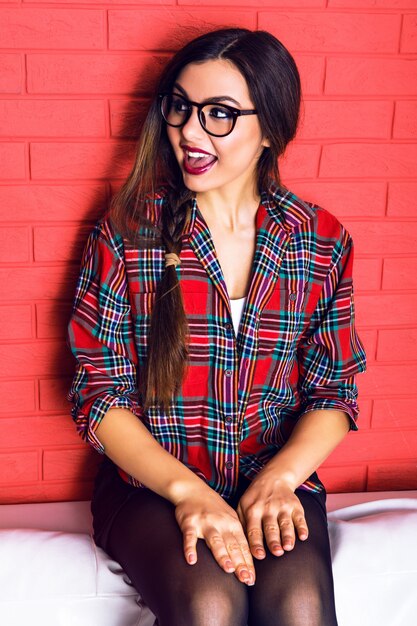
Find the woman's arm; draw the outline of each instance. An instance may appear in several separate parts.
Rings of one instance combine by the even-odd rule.
[[[114,461],[116,465],[150,489],[176,505],[190,493],[194,491],[208,492],[212,491],[208,485],[187,467],[162,447],[138,418],[131,411],[121,408],[114,408],[109,410],[100,423],[96,431],[96,435],[103,447],[106,455]]]
[[[350,429],[350,418],[343,411],[327,409],[310,411],[302,415],[295,427],[288,441],[285,445],[265,467],[261,474],[266,474],[277,477],[294,490],[308,478],[322,463],[344,438]]]
[[[326,409],[309,411],[303,415],[297,423],[290,438],[280,451],[270,460],[252,482],[240,501],[237,511],[246,532],[253,556],[260,558],[266,557],[263,542],[264,537],[270,551],[278,557],[295,546],[296,532],[300,540],[305,540],[308,536],[308,529],[302,505],[293,491],[311,475],[344,438],[350,429],[350,419],[345,412],[337,410]]]
[[[160,445],[137,417],[127,409],[115,408],[109,410],[99,424],[95,434],[107,455],[122,469],[150,489],[173,503],[175,507],[175,516],[183,534],[183,543],[185,558],[190,565],[197,561],[197,541],[200,537],[205,540],[218,564],[228,573],[234,572],[240,581],[250,585],[255,583],[255,572],[252,558],[246,537],[236,512],[220,496],[195,474]]]

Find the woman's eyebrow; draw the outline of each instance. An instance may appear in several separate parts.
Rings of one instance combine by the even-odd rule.
[[[204,102],[209,102],[218,103],[223,102],[226,100],[234,103],[238,106],[240,107],[241,105],[239,102],[230,96],[226,95],[222,96],[217,96],[208,98],[203,101]],[[174,88],[178,89],[186,98],[188,98],[188,94],[178,83],[174,83]]]

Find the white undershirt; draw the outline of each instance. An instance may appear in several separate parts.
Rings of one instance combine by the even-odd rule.
[[[247,297],[242,297],[244,298],[234,299],[230,300],[231,306],[231,310],[233,325],[235,330],[235,334],[237,335],[241,317],[245,303]]]

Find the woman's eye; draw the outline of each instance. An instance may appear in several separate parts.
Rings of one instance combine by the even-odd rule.
[[[227,109],[223,107],[213,106],[210,109],[210,116],[216,119],[222,120],[223,119],[228,119],[232,118],[232,113]]]
[[[183,101],[179,99],[174,99],[172,102],[171,107],[177,112],[186,112],[188,109],[188,104]]]

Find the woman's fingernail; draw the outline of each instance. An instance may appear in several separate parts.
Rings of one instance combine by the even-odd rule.
[[[228,572],[232,572],[236,570],[235,569],[232,562],[229,560],[225,562],[225,568],[226,568]]]
[[[263,556],[264,554],[264,550],[260,548],[257,548],[255,551],[256,555],[259,556]]]
[[[188,556],[188,561],[190,564],[194,564],[196,562],[196,558],[195,554],[191,553]]]

